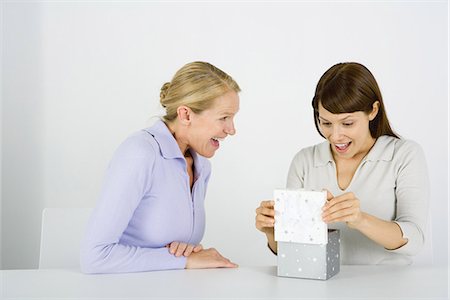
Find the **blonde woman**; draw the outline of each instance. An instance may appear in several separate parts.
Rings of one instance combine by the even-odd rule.
[[[208,159],[219,149],[221,141],[229,135],[235,135],[234,118],[239,109],[238,84],[227,74],[210,64],[203,62],[193,62],[184,66],[176,73],[171,82],[165,83],[161,89],[160,101],[167,113],[151,127],[137,132],[124,141],[117,150],[108,168],[100,198],[90,219],[81,250],[80,261],[82,271],[86,273],[112,273],[194,268],[238,267],[214,249],[203,249],[200,243],[204,233],[205,224],[204,201],[211,168]]]

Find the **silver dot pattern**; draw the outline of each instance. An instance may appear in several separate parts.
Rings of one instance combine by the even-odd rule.
[[[333,229],[328,229],[328,243],[325,245],[320,245],[286,242],[278,242],[278,276],[287,277],[292,277],[312,279],[326,280],[340,272],[340,234],[339,230]]]

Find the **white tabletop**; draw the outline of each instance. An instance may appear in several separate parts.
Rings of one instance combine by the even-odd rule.
[[[22,299],[26,298],[43,299],[88,299],[111,298],[121,299],[136,298],[152,298],[165,299],[169,298],[190,299],[232,298],[237,299],[267,299],[298,298],[365,299],[369,298],[386,299],[448,299],[448,267],[388,266],[342,266],[339,274],[326,281],[276,277],[276,266],[266,266],[264,267],[243,267],[232,269],[179,270],[123,274],[89,275],[82,274],[77,270],[55,269],[29,270],[4,270],[0,272],[1,292],[2,299]]]

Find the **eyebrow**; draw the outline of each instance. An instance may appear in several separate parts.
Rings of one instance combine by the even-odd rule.
[[[352,118],[353,116],[350,115],[338,121],[344,121],[348,119],[348,118]],[[330,121],[320,116],[318,117],[324,121],[330,122]]]
[[[226,108],[228,109],[219,110],[218,113],[221,114],[235,115],[238,111],[235,112],[230,109]]]

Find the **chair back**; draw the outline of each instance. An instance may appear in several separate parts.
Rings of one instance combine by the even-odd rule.
[[[56,268],[79,268],[79,262],[80,242],[85,231],[88,219],[92,211],[92,208],[44,208],[42,215],[41,238],[40,246],[39,269]]]

